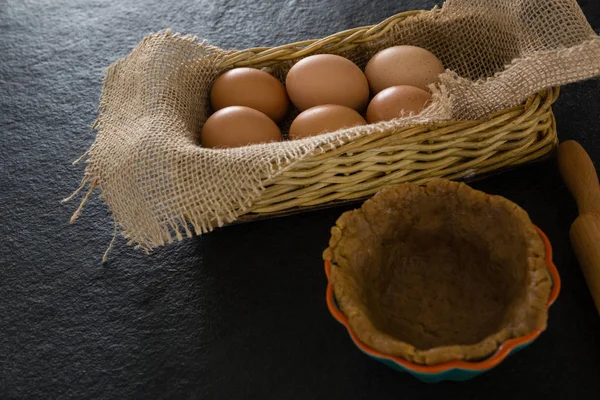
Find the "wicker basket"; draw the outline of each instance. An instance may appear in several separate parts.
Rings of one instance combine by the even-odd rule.
[[[558,97],[559,89],[555,88],[531,96],[523,105],[501,111],[482,121],[458,121],[430,126],[413,127],[372,135],[352,142],[331,151],[316,154],[301,161],[275,178],[267,182],[259,200],[240,217],[241,221],[292,213],[365,198],[387,186],[409,181],[421,183],[440,177],[456,180],[467,180],[539,159],[553,150],[557,143],[556,125],[551,106]],[[347,30],[322,39],[304,41],[273,48],[255,48],[233,52],[222,61],[218,68],[249,67],[266,68],[322,52],[347,51],[366,43],[375,41],[399,23],[422,11],[412,11],[396,15],[376,25]]]

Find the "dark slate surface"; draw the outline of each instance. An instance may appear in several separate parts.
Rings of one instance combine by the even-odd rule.
[[[0,0],[0,250],[0,399],[74,398],[220,398],[356,399],[441,398],[565,398],[592,399],[600,396],[600,322],[568,240],[568,229],[577,212],[551,160],[472,184],[477,188],[508,197],[524,207],[553,242],[556,262],[563,278],[563,292],[551,312],[549,329],[537,342],[492,371],[468,383],[423,384],[367,358],[355,349],[343,329],[329,316],[324,303],[325,282],[320,255],[327,242],[329,227],[346,207],[226,228],[146,255],[118,243],[107,266],[99,263],[113,232],[105,207],[96,198],[89,203],[77,225],[67,225],[76,204],[60,205],[59,200],[74,190],[82,171],[69,165],[94,141],[90,127],[95,115],[103,68],[128,53],[148,33],[169,27],[176,31],[195,34],[225,48],[272,45],[321,36],[352,27],[375,23],[403,10],[433,7],[433,0],[329,2],[180,1],[173,4],[163,1],[36,1]],[[590,151],[596,163],[600,163],[599,80],[565,87],[555,108],[561,139],[577,139]],[[581,4],[594,29],[600,29],[600,8],[597,0],[581,0]]]

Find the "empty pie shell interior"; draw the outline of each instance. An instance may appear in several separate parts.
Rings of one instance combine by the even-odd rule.
[[[445,180],[436,180],[425,186],[407,183],[380,192],[358,209],[344,213],[332,228],[329,246],[322,256],[332,264],[330,279],[336,300],[353,332],[363,343],[384,354],[401,357],[416,364],[433,365],[454,360],[477,361],[490,356],[504,341],[546,328],[548,300],[552,284],[545,260],[545,246],[526,212],[514,203],[500,196],[489,196],[464,184]]]

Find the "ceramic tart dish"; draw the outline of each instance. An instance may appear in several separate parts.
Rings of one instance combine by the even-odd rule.
[[[546,329],[549,307],[557,298],[560,288],[560,279],[552,261],[551,246],[543,232],[533,225],[525,211],[511,201],[499,196],[489,196],[464,184],[441,179],[429,183],[426,187],[408,183],[381,191],[359,209],[344,213],[333,228],[329,245],[323,255],[328,278],[327,303],[332,315],[347,328],[352,340],[363,352],[395,369],[408,372],[424,381],[467,380],[496,366],[510,354],[530,344]]]

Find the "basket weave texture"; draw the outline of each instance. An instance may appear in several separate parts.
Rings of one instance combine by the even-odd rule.
[[[556,125],[551,106],[558,96],[559,88],[534,95],[523,105],[501,111],[484,120],[460,122],[452,122],[404,128],[374,134],[341,146],[337,150],[315,155],[299,162],[269,182],[258,201],[248,210],[248,218],[260,218],[262,214],[286,211],[296,207],[317,207],[334,201],[355,200],[370,196],[385,187],[405,182],[425,183],[433,179],[442,177],[454,180],[473,178],[508,167],[512,167],[538,159],[551,151],[557,143]]]
[[[251,219],[366,197],[387,186],[406,181],[424,183],[434,178],[467,179],[535,160],[550,152],[557,142],[556,127],[551,107],[561,85],[600,75],[600,39],[590,27],[575,0],[448,0],[441,8],[398,14],[374,26],[352,29],[323,38],[271,48],[225,50],[167,31],[149,35],[127,56],[109,67],[103,83],[95,142],[85,155],[86,167],[83,182],[76,193],[89,186],[89,190],[71,220],[75,220],[94,190],[98,188],[114,219],[116,228],[133,244],[147,250],[242,219]],[[246,66],[265,69],[284,82],[288,69],[301,58],[323,52],[347,57],[362,68],[377,51],[400,43],[424,47],[438,56],[448,70],[440,76],[440,84],[431,87],[434,102],[419,115],[357,127],[300,140],[255,145],[232,149],[205,149],[199,146],[201,127],[210,114],[209,91],[217,75],[231,68]],[[284,133],[295,114],[291,113],[281,127]]]

